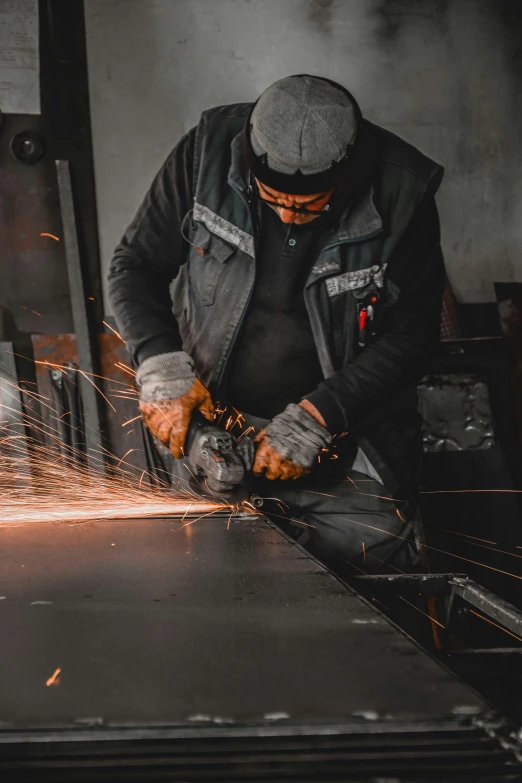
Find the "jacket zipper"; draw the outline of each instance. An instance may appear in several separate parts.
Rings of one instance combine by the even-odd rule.
[[[239,194],[248,207],[252,225],[254,253],[254,277],[250,291],[246,302],[235,330],[223,362],[216,384],[217,388],[219,388],[223,380],[228,363],[238,337],[251,301],[255,287],[257,272],[257,261],[259,245],[258,226],[258,216],[255,211],[256,209],[252,202],[252,187],[250,184],[248,190],[249,196],[245,197],[243,192],[236,188],[234,188]]]

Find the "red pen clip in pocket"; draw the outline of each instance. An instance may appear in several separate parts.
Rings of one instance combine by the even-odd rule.
[[[369,294],[368,294],[358,306],[358,343],[360,347],[364,347],[367,343],[368,332],[371,328],[375,313],[375,308],[379,300],[379,295],[374,292]]]

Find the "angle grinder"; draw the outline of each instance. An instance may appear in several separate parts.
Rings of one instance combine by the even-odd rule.
[[[204,477],[209,490],[219,493],[226,493],[236,490],[253,466],[255,451],[254,444],[248,436],[237,441],[231,433],[223,429],[216,424],[205,419],[199,411],[195,411],[192,416],[191,422],[185,443],[185,455],[196,475]],[[263,500],[254,496],[255,505],[259,508]]]

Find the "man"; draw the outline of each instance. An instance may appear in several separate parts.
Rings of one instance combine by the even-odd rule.
[[[266,507],[278,523],[306,532],[302,541],[321,559],[369,572],[411,567],[410,532],[419,477],[421,447],[415,384],[438,337],[444,277],[435,194],[442,178],[442,168],[396,136],[364,120],[355,99],[340,85],[315,76],[297,75],[276,82],[255,102],[210,109],[170,154],[115,253],[109,277],[111,298],[118,325],[136,364],[142,417],[151,432],[172,451],[178,481],[191,480],[182,460],[186,432],[194,409],[212,419],[216,400],[244,414],[244,427],[255,426],[257,451],[249,488],[267,500]]]

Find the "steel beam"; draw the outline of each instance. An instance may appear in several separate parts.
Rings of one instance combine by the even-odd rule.
[[[507,629],[511,631],[522,639],[522,611],[500,598],[490,591],[466,577],[455,575],[448,580],[453,595],[459,596],[464,600]]]
[[[99,471],[104,452],[103,445],[100,407],[100,401],[94,385],[95,361],[95,340],[90,328],[86,304],[82,264],[77,229],[73,190],[69,161],[59,160],[56,164],[62,219],[63,236],[65,248],[78,359],[80,368],[86,375],[80,374],[80,385],[85,423],[85,431],[88,463],[91,468]]]
[[[354,576],[348,582],[357,589],[368,588],[377,594],[392,595],[420,594],[428,596],[448,595],[451,591],[448,580],[456,575],[450,573],[446,574],[439,573],[433,574],[394,574]]]
[[[26,339],[15,342],[0,342],[0,420],[3,428],[9,426],[11,435],[20,434],[24,436],[16,442],[16,453],[21,457],[33,475],[37,468],[30,450],[30,442],[41,442],[42,437],[38,426],[41,419],[41,413],[40,404],[37,397],[37,387],[32,344]],[[14,484],[18,480],[13,478]]]

